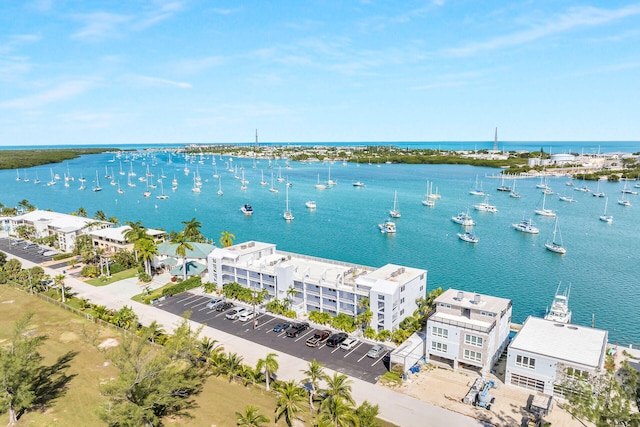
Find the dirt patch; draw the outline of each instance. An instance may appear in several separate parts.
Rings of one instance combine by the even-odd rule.
[[[114,347],[119,345],[119,341],[113,338],[108,338],[100,344],[99,343],[98,348],[102,349],[106,349]]]
[[[5,301],[2,301],[2,304],[11,304],[15,302],[14,300],[9,300]]]
[[[76,333],[67,331],[62,333],[59,338],[61,342],[66,343],[75,342],[79,340],[79,336]]]

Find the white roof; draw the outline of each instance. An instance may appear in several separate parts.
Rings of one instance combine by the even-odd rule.
[[[125,241],[124,234],[132,228],[127,225],[114,228],[113,227],[92,231],[90,234],[93,236],[111,240],[116,241]],[[162,230],[149,229],[145,229],[147,234],[153,237],[164,234],[166,234],[166,232]]]
[[[98,221],[94,219],[61,213],[51,211],[35,210],[18,216],[14,217],[14,221],[26,221],[35,224],[42,224],[64,232],[70,232],[82,229],[88,225],[93,223],[100,224],[111,224],[104,221]]]
[[[510,345],[511,349],[532,353],[562,361],[570,362],[595,368],[600,366],[607,344],[607,331],[570,324],[564,324],[530,316],[525,322]]]

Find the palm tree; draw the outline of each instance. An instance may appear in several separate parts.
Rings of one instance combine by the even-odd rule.
[[[183,262],[184,278],[185,281],[187,278],[187,270],[186,251],[195,249],[189,242],[186,237],[183,233],[179,233],[172,239],[171,243],[177,244],[175,251],[176,255],[182,258]]]
[[[355,401],[351,395],[351,385],[352,381],[344,374],[334,373],[332,377],[326,377],[325,380],[327,384],[327,387],[324,391],[326,392],[326,396],[325,400],[331,398],[339,398],[354,405]]]
[[[65,280],[66,276],[64,274],[60,274],[54,277],[54,283],[59,286],[60,286],[61,292],[61,300],[64,304],[66,302],[65,287]]]
[[[269,353],[265,359],[259,359],[256,366],[256,371],[260,372],[264,369],[265,373],[266,383],[266,388],[268,392],[270,389],[270,379],[271,375],[276,373],[279,367],[279,365],[276,359],[278,355],[274,353]]]
[[[236,412],[237,425],[241,427],[261,427],[265,423],[269,422],[269,418],[263,414],[260,414],[258,408],[252,405],[249,405],[245,407],[244,413]]]
[[[144,235],[146,235],[146,230],[144,226],[142,226],[141,221],[132,222],[128,220],[125,224],[131,228],[125,232],[123,236],[125,240],[131,243],[134,243],[140,238]]]
[[[151,261],[153,260],[154,256],[158,254],[158,250],[157,246],[153,240],[149,238],[142,238],[144,239],[139,239],[134,243],[134,248],[139,255],[145,267],[145,271],[150,277],[152,273],[151,268]]]
[[[317,418],[318,422],[327,422],[327,426],[330,422],[334,427],[354,427],[359,426],[359,420],[357,416],[354,412],[353,404],[338,397],[333,398],[328,398],[324,400]]]
[[[286,293],[288,298],[288,305],[292,305],[290,304],[294,301],[293,300],[298,293],[294,286],[291,286],[287,291]]]
[[[188,221],[182,221],[185,227],[182,233],[191,241],[197,242],[202,240],[202,235],[200,231],[202,225],[195,217]]]
[[[32,205],[31,205],[27,199],[23,199],[16,205],[20,208],[22,208],[22,210],[29,211]]]
[[[208,362],[215,354],[217,354],[224,350],[222,345],[218,343],[218,341],[214,339],[210,339],[210,338],[206,336],[201,339],[197,344],[197,348],[199,357],[205,358]]]
[[[115,225],[117,225],[119,224],[119,220],[116,216],[112,216],[108,218],[107,221]]]
[[[235,353],[229,353],[225,360],[225,369],[228,376],[229,382],[243,369],[243,357],[238,355]]]
[[[145,332],[148,337],[148,338],[152,343],[156,343],[158,340],[165,332],[160,324],[155,320],[154,320],[145,328]]]
[[[78,216],[87,218],[88,216],[87,210],[82,207],[81,207],[74,213]]]
[[[101,221],[105,221],[107,220],[107,216],[106,215],[102,210],[98,210],[94,216],[94,219]]]
[[[236,237],[235,235],[229,232],[225,231],[224,230],[221,234],[220,241],[219,239],[220,244],[224,247],[228,247],[233,245],[233,241]]]
[[[310,362],[308,364],[308,368],[302,372],[305,376],[304,380],[309,387],[309,405],[311,410],[315,410],[313,403],[313,399],[315,395],[319,388],[319,381],[326,379],[327,375],[324,371],[324,364],[318,362],[315,358]]]
[[[279,396],[276,402],[275,419],[276,422],[284,415],[288,426],[292,426],[292,423],[297,413],[301,411],[300,403],[304,400],[304,391],[298,386],[294,380],[278,384],[277,389]]]

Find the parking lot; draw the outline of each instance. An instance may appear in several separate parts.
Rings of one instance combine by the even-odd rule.
[[[0,238],[0,250],[2,251],[38,264],[52,260],[52,256],[45,256],[37,252],[42,249],[39,245],[35,244],[25,249],[25,247],[29,242],[18,239],[8,238]]]
[[[280,332],[273,332],[273,327],[284,320],[267,314],[259,314],[257,318],[257,325],[254,330],[254,321],[250,319],[243,322],[236,320],[229,320],[225,318],[226,311],[220,312],[206,308],[206,304],[211,300],[211,296],[192,294],[187,292],[165,299],[154,306],[180,316],[186,311],[192,311],[191,320],[288,354],[309,361],[315,359],[323,364],[328,368],[371,383],[375,383],[379,377],[388,370],[388,363],[389,350],[385,349],[378,358],[371,358],[366,355],[372,345],[361,341],[351,350],[347,351],[327,346],[325,341],[317,347],[308,347],[304,342],[312,336],[315,330],[313,326],[302,332],[296,337],[287,337],[284,330]],[[323,326],[318,329],[329,329]]]

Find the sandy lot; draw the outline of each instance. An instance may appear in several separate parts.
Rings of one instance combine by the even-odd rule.
[[[491,391],[491,395],[496,399],[489,410],[464,404],[462,400],[479,374],[475,372],[461,369],[455,372],[449,368],[435,367],[431,369],[422,369],[419,373],[410,375],[407,382],[397,388],[398,391],[447,409],[469,416],[496,426],[504,427],[521,426],[524,418],[528,413],[526,410],[527,402],[532,393],[520,388],[505,385],[502,379],[493,375],[489,376],[498,383],[498,388]],[[584,426],[580,421],[575,420],[554,401],[553,411],[544,419],[554,427],[563,427]]]

